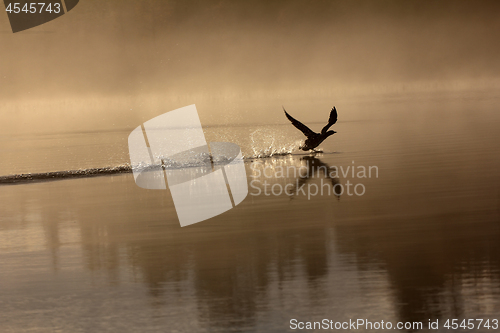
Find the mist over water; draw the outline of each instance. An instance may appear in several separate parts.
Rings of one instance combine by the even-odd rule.
[[[479,318],[495,319],[500,311],[500,163],[499,152],[500,98],[500,1],[224,1],[85,0],[65,16],[38,27],[12,35],[7,16],[0,13],[0,309],[0,327],[15,332],[78,331],[281,332],[289,330],[290,318],[306,321],[365,319],[373,321],[418,321]],[[242,148],[249,185],[254,180],[260,181],[241,204],[220,216],[181,229],[170,192],[139,189],[129,169],[128,135],[135,127],[163,113],[195,103],[207,142],[234,142]],[[324,180],[329,184],[363,183],[364,195],[254,195],[256,191],[289,184],[321,185]],[[324,154],[310,155],[297,150],[304,137],[286,118],[281,107],[319,133],[335,104],[340,118],[332,129],[338,132],[319,146]],[[321,165],[343,170],[355,166],[377,166],[377,177],[359,178],[348,172],[332,178],[275,176],[280,168],[316,168]],[[10,182],[23,173],[23,182]]]
[[[103,1],[87,0],[78,5],[78,9],[67,16],[30,30],[15,34],[10,34],[6,15],[0,16],[0,59],[0,90],[3,134],[132,128],[146,120],[164,112],[195,103],[204,124],[273,123],[282,122],[281,105],[285,105],[298,117],[307,117],[313,121],[323,121],[322,114],[334,104],[341,108],[343,120],[368,118],[372,111],[356,105],[358,101],[389,93],[404,94],[443,91],[489,90],[498,88],[500,50],[497,42],[499,3],[492,1],[469,2],[463,1],[423,2],[415,1],[333,1],[329,2],[285,1],[254,1],[236,4],[230,1],[139,1],[119,0]]]

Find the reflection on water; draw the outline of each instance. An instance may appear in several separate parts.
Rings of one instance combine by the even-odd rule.
[[[331,166],[321,160],[318,155],[324,155],[315,153],[314,155],[299,157],[289,155],[287,156],[276,156],[272,158],[255,159],[250,161],[250,187],[254,190],[250,195],[278,196],[284,194],[288,195],[292,199],[299,195],[304,195],[309,199],[313,196],[336,196],[338,199],[344,193],[344,187],[339,180],[339,169],[335,166]],[[347,174],[353,166],[348,166]]]
[[[398,317],[407,321],[422,321],[435,318],[461,318],[475,312],[480,316],[484,316],[494,309],[498,309],[498,298],[500,290],[500,248],[498,244],[500,233],[497,215],[491,212],[469,212],[471,213],[444,214],[431,219],[416,219],[402,224],[400,220],[382,221],[374,229],[363,223],[355,226],[339,226],[336,241],[340,253],[355,253],[359,269],[367,269],[375,263],[386,271],[394,294],[394,302],[398,304],[397,311]]]
[[[290,156],[249,160],[246,165],[249,182],[258,178],[252,165],[269,169],[269,184],[318,184],[325,179],[331,187],[351,181],[362,182],[366,188],[365,195],[315,196],[310,198],[300,195],[250,195],[237,207],[215,218],[180,229],[169,191],[146,191],[136,186],[131,173],[99,177],[0,187],[0,253],[1,279],[0,320],[8,331],[155,331],[255,331],[280,332],[288,330],[290,319],[310,321],[328,318],[336,321],[363,318],[374,321],[421,321],[425,323],[430,319],[494,318],[500,311],[500,239],[498,177],[492,176],[500,164],[491,154],[497,147],[495,124],[480,126],[470,123],[470,141],[431,125],[415,143],[413,133],[393,124],[359,124],[339,125],[345,139],[332,142],[341,153],[312,156]],[[360,165],[379,165],[380,177],[352,179],[352,175],[330,177],[324,170],[337,170],[354,162]],[[277,169],[305,167],[316,176],[275,177]],[[389,140],[396,131],[400,140]],[[378,139],[368,140],[374,132]]]
[[[307,173],[305,173],[305,176],[300,176],[300,178],[292,189],[289,193],[293,195],[297,193],[297,190],[301,188],[316,175],[317,178],[323,172],[324,178],[329,180],[332,189],[332,193],[339,198],[342,193],[339,178],[332,175],[338,174],[338,170],[336,167],[332,167],[313,156],[304,156],[301,160],[305,161],[308,169]]]
[[[335,210],[341,209],[342,200],[329,205],[323,200],[308,201],[300,197],[291,202],[286,195],[279,197],[255,197],[244,202],[241,210],[233,210],[218,218],[180,229],[167,194],[157,198],[134,187],[131,174],[119,176],[10,187],[10,204],[2,220],[2,261],[7,278],[1,287],[16,296],[24,296],[26,286],[15,281],[17,273],[11,255],[22,261],[32,253],[49,253],[51,273],[41,274],[45,268],[33,263],[28,263],[30,274],[25,283],[34,284],[34,295],[53,280],[68,284],[72,293],[80,293],[78,284],[56,277],[63,271],[90,272],[89,279],[96,274],[105,276],[104,288],[127,287],[138,282],[143,283],[150,298],[149,305],[161,312],[163,307],[168,309],[176,299],[188,298],[196,304],[189,306],[190,315],[177,314],[179,322],[195,313],[200,326],[238,331],[262,325],[281,331],[286,329],[288,320],[295,316],[310,320],[322,315],[338,320],[360,314],[374,320],[426,321],[431,318],[460,318],[472,315],[490,316],[498,312],[500,291],[500,231],[497,212],[473,212],[408,218],[366,218],[353,223],[347,220],[335,222]],[[65,251],[81,250],[81,257],[69,258]],[[342,311],[342,307],[352,297],[357,299],[356,304]],[[376,310],[393,305],[395,314]],[[301,158],[279,160],[302,165]],[[335,294],[331,290],[347,288],[345,294]],[[274,317],[265,318],[265,314],[279,312],[278,320]],[[312,158],[316,165],[322,162],[317,158]],[[102,195],[112,199],[101,202]],[[304,308],[305,303],[311,303],[310,309]],[[121,311],[115,306],[110,312]],[[348,283],[353,277],[358,283]],[[330,306],[335,312],[325,311]],[[49,311],[50,316],[59,316]]]

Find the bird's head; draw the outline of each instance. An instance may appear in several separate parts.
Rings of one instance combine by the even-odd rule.
[[[325,133],[329,136],[330,136],[338,132],[331,130],[330,130]]]

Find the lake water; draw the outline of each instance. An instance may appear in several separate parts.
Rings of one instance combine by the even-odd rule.
[[[500,319],[500,175],[499,92],[463,92],[459,93],[403,97],[388,96],[365,102],[365,116],[342,121],[342,106],[338,104],[339,120],[334,129],[339,132],[320,145],[324,153],[274,156],[270,153],[293,151],[302,135],[283,118],[282,124],[264,125],[205,126],[206,141],[231,141],[242,146],[249,185],[254,180],[246,199],[232,210],[201,223],[180,228],[170,192],[137,188],[132,173],[39,182],[0,185],[0,320],[2,332],[291,332],[290,321],[311,322],[327,319],[336,322],[362,319],[374,322],[421,322],[426,332],[429,320],[439,322],[441,332],[447,319]],[[132,128],[107,131],[0,136],[0,176],[118,166],[129,163],[127,138]],[[325,183],[346,184],[362,184],[363,195],[310,194]],[[280,170],[299,168],[317,171],[323,166],[339,172],[331,179],[318,172],[308,179],[276,174]],[[264,180],[275,189],[299,181],[305,184],[305,193],[265,195]],[[370,178],[351,174],[352,167],[374,167]],[[323,124],[303,121],[317,131]],[[478,331],[495,331],[481,327]],[[265,170],[270,177],[258,173]]]

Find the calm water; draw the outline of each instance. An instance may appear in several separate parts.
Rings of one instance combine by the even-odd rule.
[[[249,183],[256,180],[257,187],[264,191],[263,183],[287,185],[302,181],[306,187],[325,182],[363,184],[365,195],[294,195],[255,195],[258,189],[250,187],[248,196],[239,206],[215,218],[180,229],[170,192],[138,189],[131,173],[100,177],[0,186],[0,318],[1,332],[276,332],[290,331],[290,320],[307,321],[363,319],[381,322],[424,322],[439,319],[442,325],[446,319],[500,318],[500,178],[498,94],[465,93],[458,96],[426,96],[410,98],[384,98],[363,105],[374,112],[368,116],[342,121],[342,108],[338,106],[340,118],[334,136],[322,145],[324,154],[247,158],[245,164]],[[130,129],[87,133],[68,133],[1,137],[0,175],[67,170],[120,165],[128,162],[127,139]],[[207,141],[231,141],[240,144],[246,156],[265,155],[272,151],[287,151],[301,139],[300,134],[283,120],[283,125],[216,127],[205,127]],[[316,176],[301,180],[291,174],[281,177],[275,173],[282,169],[300,167],[314,171],[323,166],[336,167],[340,173],[331,179]],[[360,178],[342,170],[354,166],[377,167],[379,177]],[[266,169],[273,176],[266,178],[256,172]],[[323,124],[310,124],[317,131]]]

